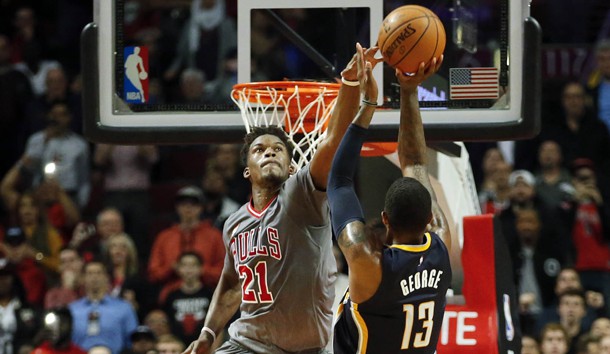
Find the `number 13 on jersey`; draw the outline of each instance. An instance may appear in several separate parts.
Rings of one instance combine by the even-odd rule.
[[[401,349],[405,350],[411,348],[411,343],[413,348],[421,348],[429,345],[432,332],[433,324],[434,309],[435,301],[428,301],[420,304],[417,308],[417,313],[415,310],[415,306],[412,304],[403,304],[403,310],[405,313],[405,328],[402,342]],[[422,332],[413,333],[413,325],[417,315],[417,321],[422,321]]]

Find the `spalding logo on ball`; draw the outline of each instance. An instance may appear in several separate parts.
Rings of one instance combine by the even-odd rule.
[[[439,18],[430,10],[424,7],[415,5],[406,5],[396,9],[386,16],[379,31],[378,45],[386,63],[406,73],[415,73],[421,62],[429,63],[434,57],[438,58],[443,53],[446,43],[446,35],[444,27]]]

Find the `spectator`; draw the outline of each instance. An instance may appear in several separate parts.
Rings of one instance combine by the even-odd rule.
[[[599,119],[604,123],[609,133],[610,133],[610,64],[610,39],[602,39],[597,44],[595,48],[595,56],[597,63],[597,68],[599,72],[599,81],[590,89]]]
[[[21,195],[17,203],[17,222],[24,234],[26,242],[23,245],[21,250],[13,249],[6,250],[16,257],[30,258],[40,263],[49,273],[54,275],[58,272],[59,260],[59,254],[63,243],[58,231],[49,224],[40,202],[33,193],[26,192]]]
[[[113,207],[119,210],[124,218],[126,232],[133,237],[142,260],[147,259],[150,248],[148,240],[149,212],[150,199],[149,190],[151,183],[150,177],[152,168],[159,158],[158,149],[153,145],[129,146],[99,144],[95,148],[94,163],[104,174],[104,206]]]
[[[535,325],[542,311],[542,307],[551,301],[552,295],[552,287],[563,262],[562,258],[554,253],[541,239],[540,232],[540,220],[537,212],[533,209],[520,210],[517,214],[516,227],[520,244],[519,254],[513,255],[513,263],[515,273],[518,277],[518,286],[521,323],[523,333],[533,334]]]
[[[61,233],[63,242],[67,242],[69,233],[80,219],[80,215],[79,208],[61,186],[57,180],[51,176],[47,176],[34,191],[34,195],[39,199],[42,207],[44,208],[47,219],[51,225]],[[14,165],[3,178],[0,190],[4,204],[10,213],[17,214],[17,203],[23,190],[27,190],[31,175],[23,166],[28,159],[24,158]]]
[[[86,264],[84,268],[83,279],[85,292],[85,296],[69,305],[70,310],[74,319],[74,325],[72,335],[72,340],[81,347],[88,350],[97,345],[103,344],[111,349],[113,354],[119,354],[121,350],[130,346],[129,336],[136,328],[138,324],[136,315],[130,304],[123,300],[108,295],[109,285],[109,275],[103,263],[97,261],[93,261]]]
[[[219,73],[223,71],[222,60],[232,48],[236,47],[237,41],[236,24],[225,15],[225,1],[219,0],[193,0],[191,4],[191,16],[183,28],[177,47],[177,55],[171,66],[165,74],[165,78],[169,80],[176,76],[181,67],[194,68],[204,71],[207,80],[215,80]]]
[[[136,248],[131,238],[126,233],[120,233],[109,236],[107,243],[107,247],[103,255],[106,264],[111,276],[111,287],[110,296],[120,297],[122,294],[123,287],[127,280],[134,277],[138,277],[138,260]]]
[[[599,354],[599,340],[600,338],[592,336],[589,334],[585,334],[581,336],[576,344],[575,351],[576,354]]]
[[[564,161],[569,162],[579,157],[585,157],[593,160],[596,166],[599,166],[600,175],[609,176],[610,165],[610,157],[607,153],[610,149],[610,137],[604,124],[596,118],[593,112],[586,107],[585,98],[585,89],[580,83],[574,82],[570,82],[563,87],[562,98],[561,105],[563,109],[563,115],[562,120],[551,126],[546,127],[542,129],[540,136],[542,140],[553,140],[559,143],[564,157]]]
[[[15,68],[24,74],[29,79],[32,90],[35,96],[42,95],[46,90],[46,78],[50,70],[61,68],[60,63],[54,60],[43,59],[43,49],[41,44],[36,42],[31,42],[24,45],[22,56],[22,61],[15,64]]]
[[[131,348],[120,352],[123,354],[149,354],[150,352],[155,350],[157,340],[155,335],[149,327],[145,326],[138,326],[132,333],[130,337],[131,341]]]
[[[15,267],[4,259],[0,259],[0,312],[2,315],[0,325],[0,348],[3,348],[4,353],[18,352],[19,348],[23,345],[27,344],[34,336],[38,328],[38,313],[26,305],[23,288],[17,275]]]
[[[567,262],[569,253],[570,240],[569,231],[557,223],[558,217],[558,212],[554,210],[550,210],[537,196],[535,190],[535,178],[532,173],[526,170],[517,170],[512,172],[509,178],[510,194],[510,203],[499,215],[503,234],[507,241],[510,250],[514,253],[519,246],[516,225],[516,214],[521,210],[528,209],[532,209],[536,210],[540,224],[540,243],[549,250],[548,251]],[[547,304],[548,298],[544,298],[544,303]],[[556,268],[556,273],[560,270]]]
[[[48,70],[44,79],[45,87],[44,91],[35,98],[28,107],[28,111],[31,131],[43,130],[46,126],[46,116],[54,102],[65,102],[68,106],[72,114],[72,118],[70,122],[70,129],[77,134],[82,134],[82,103],[80,94],[72,93],[68,86],[68,80],[65,72],[62,67],[54,67]]]
[[[231,98],[233,87],[237,82],[237,73],[238,67],[237,52],[237,48],[231,48],[223,59],[223,65],[222,63],[223,70],[219,75],[219,77],[211,83],[211,96],[212,103],[221,106],[218,108],[222,110],[222,106],[231,107],[233,106],[233,102]],[[253,81],[259,81],[253,78]]]
[[[522,343],[521,354],[540,354],[539,346],[538,343],[534,337],[527,335],[523,335],[522,338]]]
[[[62,187],[76,202],[83,209],[88,203],[90,190],[89,171],[89,147],[84,139],[69,130],[71,114],[66,103],[59,102],[52,105],[48,113],[48,125],[45,129],[34,134],[28,139],[24,162],[27,167],[32,168],[35,186],[41,183],[43,176],[43,171],[46,176],[51,175],[57,179]]]
[[[228,196],[233,200],[239,203],[245,203],[250,196],[250,185],[247,179],[244,178],[242,173],[244,168],[240,160],[239,145],[233,144],[220,144],[218,145],[213,145],[210,151],[210,157],[208,160],[206,170],[214,169],[222,174],[227,183],[228,189]]]
[[[183,342],[182,342],[177,338],[172,335],[165,335],[160,337],[157,343],[157,354],[181,354],[185,350],[185,346]]]
[[[510,195],[511,187],[509,184],[509,177],[512,170],[511,166],[503,161],[494,162],[494,167],[487,167],[483,188],[479,194],[479,201],[481,205],[481,209],[483,213],[499,214],[510,205]],[[494,156],[494,152],[490,152],[491,156]],[[491,151],[497,151],[497,149],[491,149]]]
[[[576,289],[584,292],[578,272],[574,268],[566,267],[561,270],[557,276],[554,291],[554,295],[552,302],[544,307],[543,311],[538,320],[537,329],[538,333],[544,324],[552,322],[559,322],[559,315],[557,311],[558,303],[560,295],[568,289]],[[585,296],[586,298],[587,312],[584,322],[589,326],[598,316],[602,316],[606,314],[603,296],[600,292],[586,291]]]
[[[166,284],[176,281],[175,266],[181,254],[188,251],[197,252],[205,261],[202,268],[203,283],[207,286],[214,288],[218,282],[224,263],[225,250],[220,231],[212,226],[209,221],[200,221],[199,217],[202,211],[203,194],[201,190],[194,186],[188,186],[179,190],[176,195],[176,210],[179,217],[179,223],[167,229],[161,231],[154,242],[148,267],[148,271],[150,282]]]
[[[0,176],[3,176],[19,158],[22,154],[24,149],[28,134],[28,125],[25,119],[25,114],[26,108],[30,101],[32,95],[30,83],[26,77],[20,72],[13,68],[10,60],[11,56],[11,48],[9,40],[7,36],[0,34],[0,113],[0,151]]]
[[[540,344],[541,354],[564,354],[568,353],[569,343],[568,336],[565,329],[561,325],[557,323],[548,323],[543,329],[541,335],[541,339]]]
[[[197,104],[207,104],[211,103],[211,100],[205,86],[206,81],[205,74],[200,70],[192,68],[186,68],[180,76],[180,94],[179,103],[196,105]]]
[[[111,348],[105,345],[95,345],[89,349],[88,354],[113,354]]]
[[[600,340],[600,349],[599,354],[610,354],[610,335],[604,335]]]
[[[592,323],[590,332],[592,335],[600,338],[604,336],[609,336],[610,334],[610,318],[606,317],[599,317]]]
[[[586,313],[586,302],[584,294],[581,290],[573,289],[569,289],[560,294],[558,310],[560,320],[559,322],[565,330],[568,337],[570,352],[574,353],[578,338],[590,330],[584,320]]]
[[[203,214],[202,218],[210,220],[214,226],[220,230],[222,230],[225,220],[234,212],[238,210],[241,205],[227,196],[228,189],[226,181],[220,172],[214,169],[207,169],[202,181],[202,186],[204,195],[203,208]]]
[[[14,33],[11,39],[13,49],[11,57],[11,61],[16,64],[25,61],[27,56],[27,47],[33,45],[42,48],[44,44],[34,9],[28,6],[23,6],[16,10],[12,21]]]
[[[71,341],[71,336],[73,324],[72,316],[68,308],[62,307],[47,312],[44,318],[44,325],[42,330],[37,337],[42,337],[44,341],[43,343],[34,349],[33,354],[85,354],[86,352]]]
[[[154,309],[149,312],[146,316],[144,320],[144,325],[148,326],[154,333],[156,337],[160,339],[163,335],[171,334],[171,330],[169,324],[169,320],[166,313],[162,310],[158,309]]]
[[[548,140],[541,143],[538,152],[538,158],[540,169],[536,175],[536,183],[535,192],[546,205],[548,207],[552,209],[562,208],[562,204],[567,203],[573,190],[571,183],[571,175],[563,165],[562,152],[560,146],[556,141]]]
[[[211,300],[213,293],[213,289],[204,286],[201,280],[201,269],[204,262],[198,254],[191,252],[186,252],[181,255],[178,262],[177,269],[180,279],[180,287],[168,293],[164,301],[164,308],[169,317],[173,334],[177,336],[182,342],[191,342],[197,339],[199,335],[199,328],[203,325]]]
[[[63,307],[76,300],[83,295],[82,272],[84,263],[81,257],[76,250],[69,248],[64,248],[59,255],[60,264],[59,262],[60,283],[56,286],[51,288],[46,292],[44,300],[44,308],[49,309]]]
[[[123,218],[120,212],[116,208],[108,207],[101,210],[98,214],[96,220],[96,225],[84,223],[80,223],[75,227],[72,238],[70,242],[70,247],[77,249],[86,261],[101,257],[103,252],[106,252],[107,242],[110,236],[124,232],[124,227]]]
[[[572,165],[573,183],[575,191],[572,211],[573,215],[568,220],[572,223],[567,226],[571,231],[575,255],[575,267],[579,273],[585,289],[597,291],[603,294],[607,309],[610,301],[610,244],[610,207],[604,203],[604,199],[598,185],[593,162],[588,159],[576,159]]]

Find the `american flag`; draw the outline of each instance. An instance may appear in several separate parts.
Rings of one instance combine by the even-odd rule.
[[[499,95],[499,86],[498,69],[491,67],[480,67],[476,68],[450,68],[450,99],[454,100],[467,99],[497,99]]]

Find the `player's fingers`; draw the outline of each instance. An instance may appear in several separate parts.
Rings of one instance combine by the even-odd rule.
[[[442,53],[441,56],[440,56],[436,66],[436,70],[434,71],[438,71],[442,65],[442,64],[444,60],[444,56]]]

